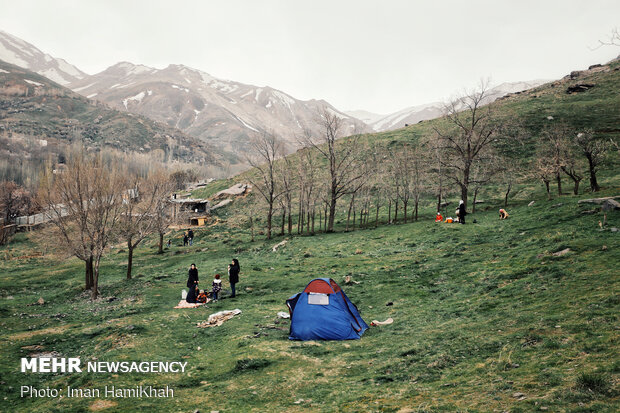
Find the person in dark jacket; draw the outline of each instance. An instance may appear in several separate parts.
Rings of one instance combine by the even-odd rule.
[[[194,234],[193,230],[189,229],[188,228],[187,237],[188,235],[189,246],[192,246],[193,244]]]
[[[199,280],[198,275],[198,271],[195,264],[191,264],[188,274],[187,286],[189,291],[185,300],[189,303],[196,303],[197,296],[199,292],[198,288]]]
[[[228,266],[229,280],[231,286],[231,290],[232,292],[231,297],[235,297],[236,295],[236,285],[239,281],[240,266],[238,261],[237,259],[233,259],[231,264]]]
[[[467,213],[465,207],[464,201],[462,200],[460,200],[458,211],[459,219],[459,223],[464,224],[465,224],[465,217]]]

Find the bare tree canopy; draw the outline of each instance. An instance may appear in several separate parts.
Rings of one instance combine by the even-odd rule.
[[[105,164],[100,155],[88,155],[81,151],[75,151],[69,157],[66,168],[60,173],[55,173],[48,167],[41,180],[39,199],[56,230],[58,240],[69,253],[84,261],[86,265],[85,280],[85,289],[91,289],[91,299],[96,299],[98,295],[99,267],[101,258],[110,240],[116,225],[121,216],[127,181],[121,172],[122,168],[118,165]]]
[[[444,123],[434,127],[439,142],[437,146],[442,155],[438,158],[443,170],[443,174],[459,187],[461,192],[461,198],[467,207],[470,185],[479,183],[489,175],[500,172],[491,170],[491,166],[496,164],[489,161],[496,156],[493,145],[501,136],[502,123],[495,115],[493,105],[487,105],[489,100],[488,91],[488,82],[482,82],[477,90],[467,93],[446,105],[444,109],[445,117]],[[477,170],[477,174],[472,173]]]
[[[267,217],[267,238],[271,240],[273,223],[274,205],[283,192],[277,178],[276,160],[282,156],[282,143],[272,134],[268,133],[264,133],[254,137],[250,143],[252,150],[250,151],[253,155],[246,158],[249,164],[255,169],[255,173],[250,177],[250,181],[255,189],[260,193],[266,203],[268,208]]]
[[[359,166],[365,164],[360,157],[361,153],[359,141],[360,135],[356,134],[340,139],[343,134],[343,123],[341,117],[336,113],[331,113],[328,109],[324,109],[317,117],[317,122],[321,125],[322,133],[318,136],[312,136],[309,132],[302,138],[302,142],[305,146],[314,148],[327,161],[328,175],[328,195],[329,215],[327,227],[328,232],[333,232],[337,202],[343,195],[354,193],[361,187],[365,174]]]

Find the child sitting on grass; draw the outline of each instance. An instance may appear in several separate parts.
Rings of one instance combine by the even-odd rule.
[[[219,293],[220,293],[221,289],[221,282],[220,275],[216,274],[213,281],[212,286],[212,297],[213,301],[217,301]]]
[[[206,303],[208,298],[207,296],[207,292],[203,290],[201,290],[197,297],[197,302],[200,303]]]

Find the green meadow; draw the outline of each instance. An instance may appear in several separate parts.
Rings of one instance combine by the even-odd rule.
[[[582,214],[593,206],[576,203],[587,196],[564,196],[548,202],[539,189],[534,194],[522,193],[509,205],[510,219],[499,222],[496,212],[500,199],[482,204],[466,225],[434,223],[431,204],[425,206],[419,222],[391,225],[384,223],[350,232],[287,237],[288,243],[273,253],[272,247],[284,237],[250,242],[249,229],[228,224],[224,211],[218,224],[198,230],[194,247],[182,247],[181,232],[172,232],[173,245],[162,255],[156,255],[155,239],[149,239],[137,250],[133,280],[125,280],[126,254],[120,244],[106,254],[101,272],[101,298],[92,303],[83,289],[83,267],[77,259],[62,257],[42,232],[21,233],[0,251],[1,379],[5,392],[0,400],[0,411],[55,412],[102,410],[107,412],[146,411],[336,411],[443,412],[532,411],[613,412],[619,408],[620,232],[620,211],[606,213],[607,226],[599,228],[604,213]],[[289,321],[277,318],[276,312],[287,311],[284,301],[316,277],[331,277],[341,285],[367,322],[393,317],[392,325],[371,327],[360,340],[339,342],[301,342],[288,340]],[[19,372],[20,358],[43,352],[90,361],[188,361],[184,374],[104,374],[90,373],[26,374]],[[239,258],[242,268],[239,296],[195,309],[176,309],[190,263],[197,263],[202,284],[209,286],[215,272],[223,273],[232,257]],[[171,386],[175,398],[20,398],[20,385],[42,388],[132,387],[138,385]],[[214,312],[237,308],[243,312],[217,328],[196,328]],[[617,177],[606,178],[601,196],[618,194]],[[225,281],[224,297],[230,292]],[[355,282],[344,283],[347,275]]]

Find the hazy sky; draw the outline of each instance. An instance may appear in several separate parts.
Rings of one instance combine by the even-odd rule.
[[[620,54],[620,48],[607,47],[590,50],[615,27],[620,27],[620,0],[558,1],[445,0],[441,1],[297,0],[174,0],[170,1],[98,0],[59,1],[0,0],[0,28],[33,44],[43,51],[65,59],[87,73],[95,73],[122,60],[161,68],[175,62],[203,70],[215,76],[260,86],[269,85],[302,99],[323,98],[342,110],[363,109],[380,113],[388,113],[410,106],[446,99],[466,87],[472,87],[482,78],[491,78],[493,84],[509,81],[558,78],[571,71],[607,61]]]

